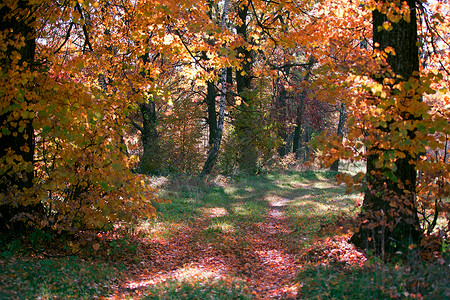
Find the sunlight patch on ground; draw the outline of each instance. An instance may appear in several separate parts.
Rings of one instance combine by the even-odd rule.
[[[323,214],[327,212],[328,211],[333,210],[333,206],[319,203],[314,201],[306,200],[304,200],[300,203],[296,203],[292,205],[299,208],[299,212],[303,212],[303,214],[318,213]]]
[[[160,188],[167,184],[169,182],[169,178],[168,177],[160,176],[148,176],[149,179],[151,183],[150,186],[152,188]]]
[[[225,222],[217,222],[219,223],[211,224],[208,227],[209,229],[218,230],[225,233],[230,233],[235,231],[233,225],[230,224]]]
[[[353,206],[351,207],[359,206],[362,202],[364,197],[363,194],[359,193],[360,194],[354,194],[338,195],[327,199],[327,202],[334,205],[335,206],[343,207],[348,206]]]
[[[262,262],[263,264],[268,266],[272,268],[285,269],[288,264],[286,263],[287,261],[287,255],[278,250],[262,250],[260,251],[255,251],[255,252]]]
[[[221,187],[225,189],[226,188],[228,187],[230,180],[230,178],[222,175],[218,175],[213,181],[216,185]]]
[[[237,203],[233,205],[233,212],[238,215],[251,215],[252,212],[250,208],[246,207],[245,207],[243,203]]]
[[[314,182],[312,185],[313,188],[320,189],[335,188],[336,186],[335,184],[325,181],[320,181],[318,182]]]
[[[276,219],[278,220],[282,220],[286,218],[286,217],[283,211],[278,209],[271,209],[268,214],[270,218]]]
[[[190,228],[185,224],[181,223],[176,223],[158,222],[153,224],[148,222],[143,224],[137,228],[137,232],[148,234],[150,238],[155,238],[159,240],[164,240],[170,238],[175,232],[188,230],[186,229]]]
[[[276,195],[268,195],[263,199],[266,200],[268,202],[271,207],[282,207],[286,205],[286,204],[290,202],[290,200],[281,197]]]
[[[283,188],[290,187],[288,188],[299,189],[297,188],[306,189],[312,189],[312,187],[310,183],[308,182],[298,182],[300,181],[287,182],[278,180],[274,182],[279,186]]]
[[[223,278],[229,271],[224,262],[218,260],[217,257],[206,257],[197,263],[192,263],[185,266],[169,272],[164,272],[162,271],[156,274],[150,274],[142,276],[140,280],[129,281],[125,286],[126,289],[134,290],[145,287],[155,286],[170,280],[187,281],[195,281],[207,279],[212,279],[214,280]]]
[[[239,189],[231,185],[226,186],[224,188],[224,192],[229,195],[232,195],[236,193]]]
[[[289,234],[293,231],[292,230],[281,224],[278,224],[274,222],[259,222],[255,224],[262,232],[265,232],[270,235],[283,234]]]
[[[220,217],[228,215],[228,213],[226,209],[222,207],[213,207],[211,208],[205,208],[201,209],[201,211],[205,217],[213,218]]]
[[[291,280],[295,277],[296,271],[299,267],[296,263],[296,259],[294,255],[288,254],[275,249],[269,250],[259,250],[254,252],[258,257],[264,266],[264,274],[261,274],[263,280],[269,284],[266,286],[260,286],[259,289],[265,290],[265,295],[269,298],[280,298],[281,295],[286,298],[295,298],[297,291],[297,287],[293,286]],[[270,283],[272,277],[284,277],[285,282],[282,286],[272,285]]]
[[[252,187],[246,187],[244,190],[249,193],[251,193],[255,192],[255,189]]]

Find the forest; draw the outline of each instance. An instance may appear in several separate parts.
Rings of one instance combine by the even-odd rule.
[[[444,299],[450,297],[450,241],[450,3],[446,0],[165,0],[3,0],[0,9],[0,299],[96,299]]]

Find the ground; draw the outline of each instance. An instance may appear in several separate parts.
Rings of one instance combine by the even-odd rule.
[[[347,242],[355,227],[354,220],[362,195],[357,193],[346,195],[342,186],[337,186],[332,172],[280,172],[251,177],[246,176],[231,178],[220,176],[205,183],[190,178],[155,178],[155,184],[160,186],[161,196],[172,201],[156,206],[161,216],[134,226],[124,224],[113,231],[100,233],[92,237],[79,252],[68,257],[52,258],[57,252],[43,248],[41,254],[28,255],[24,245],[9,246],[9,253],[4,251],[0,271],[0,298],[33,298],[172,299],[308,299],[351,298],[365,290],[372,297],[422,298],[424,293],[435,295],[449,295],[448,280],[437,272],[428,274],[428,269],[401,276],[408,266],[391,266],[398,271],[378,269],[376,260],[367,260],[363,254]],[[432,270],[448,271],[448,264],[441,261]]]

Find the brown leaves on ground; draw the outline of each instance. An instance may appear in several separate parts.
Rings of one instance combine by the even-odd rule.
[[[339,263],[345,265],[362,265],[365,260],[364,256],[347,243],[349,234],[328,238],[317,239],[308,249],[301,249],[288,244],[286,238],[293,233],[289,226],[289,220],[285,216],[283,204],[271,207],[264,221],[252,223],[251,221],[239,224],[237,231],[243,230],[245,234],[241,235],[230,232],[224,234],[218,233],[206,239],[204,233],[210,224],[208,219],[201,219],[190,227],[186,226],[179,228],[176,234],[167,239],[155,238],[137,238],[140,245],[135,257],[129,257],[124,259],[129,260],[128,277],[122,284],[111,299],[120,299],[127,297],[139,298],[152,286],[164,285],[167,281],[196,281],[221,280],[228,282],[238,281],[243,283],[247,291],[258,299],[296,299],[298,285],[295,280],[297,274],[306,264],[331,263]]]

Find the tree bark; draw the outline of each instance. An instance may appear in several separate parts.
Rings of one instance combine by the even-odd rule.
[[[160,162],[160,158],[159,156],[160,152],[158,140],[157,125],[157,121],[155,103],[151,100],[147,100],[140,104],[139,105],[142,117],[142,127],[138,126],[134,123],[136,128],[141,131],[141,138],[143,149],[139,165],[139,172],[146,174],[154,173],[159,171]]]
[[[297,109],[296,126],[294,130],[293,145],[292,151],[294,154],[296,159],[300,158],[299,157],[299,154],[300,140],[302,128],[303,114],[303,109],[304,103],[303,94],[302,96],[301,94],[300,105]]]
[[[209,129],[209,139],[208,141],[210,146],[213,146],[216,138],[218,128],[217,124],[216,101],[217,92],[213,82],[209,81],[207,83],[207,90],[206,101],[208,113],[207,121]]]
[[[258,156],[256,147],[254,143],[255,137],[253,126],[255,126],[254,113],[254,100],[251,95],[252,84],[252,78],[251,71],[253,63],[253,56],[251,51],[246,46],[242,46],[237,49],[238,57],[242,58],[241,70],[236,70],[236,84],[237,92],[242,100],[242,103],[236,116],[235,125],[235,129],[238,142],[238,157],[237,161],[241,171],[252,174],[257,172],[257,158]],[[242,24],[236,27],[237,34],[241,36],[245,42],[249,42],[247,31],[248,27],[247,20],[249,9],[248,5],[238,7],[238,16]]]
[[[17,94],[15,98],[0,93],[0,98],[2,110],[0,117],[1,134],[0,139],[0,158],[2,158],[2,174],[0,180],[0,231],[8,230],[8,226],[13,231],[19,231],[24,228],[25,222],[10,223],[10,219],[17,215],[25,213],[42,213],[43,208],[40,203],[26,205],[22,203],[18,195],[24,190],[33,186],[34,172],[34,154],[35,144],[33,124],[33,113],[22,114],[22,108],[12,108],[31,101],[26,96]],[[25,45],[19,48],[9,45],[0,59],[0,66],[4,75],[8,76],[8,72],[15,67],[20,65],[21,72],[32,71],[34,66],[36,44],[35,39],[35,31],[31,24],[34,19],[32,14],[35,9],[25,1],[18,1],[17,6],[13,11],[8,5],[3,5],[0,9],[0,32],[5,33],[3,43],[9,39],[13,40],[17,39],[17,35],[25,38]],[[11,59],[13,51],[17,51],[21,57],[17,65]],[[10,157],[15,154],[21,157],[21,162],[16,159],[11,164],[3,159]],[[27,90],[32,89],[32,83],[29,82],[20,86],[15,85],[19,89]],[[20,110],[16,116],[16,110]]]
[[[389,150],[379,147],[376,143],[368,149],[366,181],[367,185],[364,197],[362,219],[359,231],[352,236],[351,241],[358,247],[369,250],[383,258],[387,255],[400,251],[404,253],[408,250],[408,246],[412,244],[418,245],[422,234],[418,217],[415,197],[416,187],[416,172],[414,166],[415,157],[406,151],[402,151],[406,157],[395,160],[396,169],[389,170],[384,167],[377,167],[375,163],[379,155],[383,155]],[[373,41],[375,47],[383,50],[387,47],[393,47],[395,55],[391,52],[386,59],[389,66],[377,77],[380,83],[387,77],[395,78],[396,83],[408,81],[412,77],[418,76],[419,64],[416,10],[416,0],[406,0],[410,10],[410,22],[401,19],[398,23],[392,23],[393,28],[389,31],[382,29],[384,23],[389,21],[386,15],[377,10],[373,10]],[[403,110],[398,113],[404,121],[414,120],[414,116]],[[392,132],[389,125],[385,128],[377,128],[388,135]],[[382,4],[396,3],[392,0],[378,1]],[[408,131],[408,138],[414,138],[414,131]],[[392,171],[394,176],[385,176],[387,171]],[[407,106],[407,97],[404,102]],[[398,76],[392,76],[392,72]]]
[[[223,68],[221,76],[221,84],[219,108],[219,117],[216,128],[213,145],[210,149],[208,153],[207,159],[201,172],[199,176],[200,178],[204,178],[205,176],[209,175],[216,160],[219,152],[222,139],[223,131],[223,126],[224,122],[226,101],[227,93],[227,83],[229,79],[228,73],[229,73],[227,68]],[[229,0],[225,0],[221,22],[221,28],[224,29],[226,28],[226,20],[228,13]],[[215,121],[215,94],[213,99],[214,107],[214,123]],[[208,94],[209,92],[209,81],[208,83]],[[210,113],[208,117],[211,117]],[[211,122],[213,120],[208,120]],[[211,87],[214,88],[214,86]]]
[[[287,111],[286,113],[287,105],[287,97],[288,93],[287,92],[283,85],[280,85],[280,90],[278,95],[278,99],[279,106],[277,110],[279,115],[280,115],[280,119],[284,120],[287,116]],[[288,140],[289,136],[288,132],[286,128],[280,127],[278,131],[278,135],[282,138],[283,142],[283,144],[279,146],[278,151],[279,156],[282,157],[286,156],[290,151],[289,149],[289,145]]]
[[[337,136],[339,136],[342,141],[343,135],[343,131],[346,118],[345,108],[345,104],[343,103],[342,102],[339,111],[339,119],[337,129]],[[338,172],[339,166],[339,158],[335,161],[334,161],[330,168],[331,172],[332,171]]]

